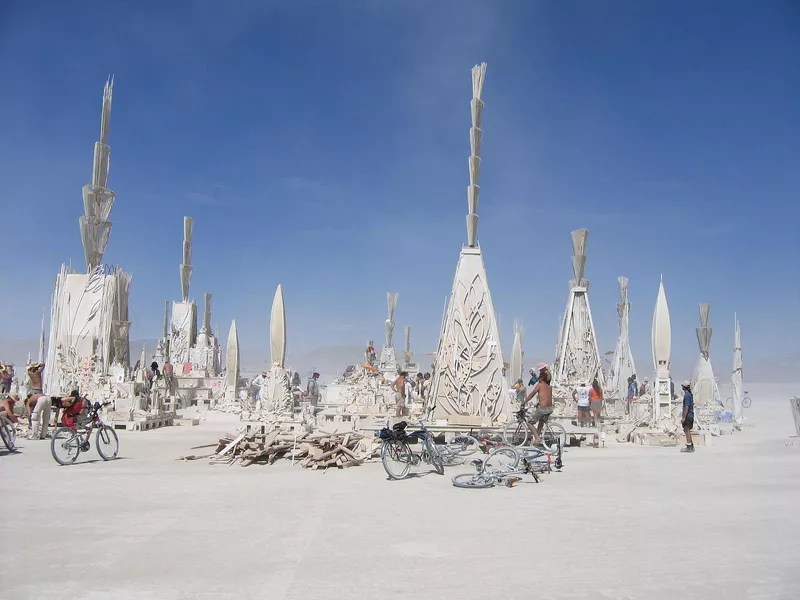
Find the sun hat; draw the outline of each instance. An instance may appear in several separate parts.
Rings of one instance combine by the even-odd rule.
[[[537,366],[537,367],[539,370],[548,368],[548,365],[545,363],[544,362],[540,362]]]
[[[690,388],[690,383],[688,380],[684,380],[682,383],[682,387]]]

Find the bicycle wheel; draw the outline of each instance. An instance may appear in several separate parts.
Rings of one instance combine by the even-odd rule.
[[[566,443],[566,432],[563,426],[558,423],[551,423],[547,422],[543,428],[541,437],[544,445],[549,451],[554,452],[559,448],[563,448]]]
[[[432,438],[428,437],[425,441],[430,462],[438,474],[443,475],[444,473],[444,466],[442,458]]]
[[[479,474],[487,474],[512,471],[518,468],[520,459],[519,455],[513,447],[503,447],[492,450],[480,466]]]
[[[494,487],[494,479],[490,476],[477,473],[458,474],[452,478],[452,482],[455,487],[463,488],[482,489]]]
[[[750,407],[752,402],[750,397],[745,396],[742,401],[742,407],[744,408],[748,408]]]
[[[447,445],[448,450],[455,454],[456,456],[467,457],[475,453],[479,448],[479,444],[477,439],[469,435],[456,435]]]
[[[527,441],[530,432],[525,421],[510,421],[503,429],[503,438],[506,443],[511,446],[518,447],[523,446]]]
[[[79,453],[82,441],[81,437],[69,427],[59,427],[53,435],[51,442],[51,453],[54,459],[61,465],[68,465],[74,463]]]
[[[16,450],[15,440],[16,442],[16,427],[7,419],[3,418],[0,424],[0,435],[7,449],[12,452]]]
[[[412,461],[411,451],[406,443],[398,440],[389,440],[384,442],[381,452],[381,458],[384,468],[390,479],[397,480],[404,479],[408,474]]]
[[[99,455],[106,461],[115,459],[117,456],[119,448],[119,443],[117,433],[109,426],[105,425],[98,429],[96,437],[96,445]]]

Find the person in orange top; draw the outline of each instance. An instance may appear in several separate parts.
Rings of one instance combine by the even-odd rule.
[[[597,378],[595,378],[590,389],[590,404],[593,421],[592,422],[593,427],[597,426],[601,421],[601,412],[603,400],[603,391],[598,382]]]

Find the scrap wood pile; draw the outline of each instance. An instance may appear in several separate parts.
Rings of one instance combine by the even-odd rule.
[[[254,463],[263,464],[272,464],[280,458],[288,458],[299,462],[302,467],[315,470],[333,467],[342,468],[360,465],[366,460],[372,457],[378,445],[374,438],[365,436],[355,432],[340,434],[332,434],[322,431],[296,434],[284,433],[277,430],[267,433],[253,433],[221,438],[211,459],[211,464],[232,464],[239,461],[243,467]]]

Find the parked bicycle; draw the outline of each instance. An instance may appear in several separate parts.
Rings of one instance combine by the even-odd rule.
[[[560,445],[554,453],[544,449],[532,448],[518,449],[509,446],[493,449],[484,461],[479,460],[473,461],[476,467],[476,472],[456,475],[451,479],[454,487],[483,489],[493,487],[498,484],[512,486],[526,475],[530,474],[536,483],[540,482],[538,475],[561,469],[562,465]]]
[[[742,400],[742,408],[748,408],[751,406],[752,402],[751,398],[748,395],[749,392],[745,391],[744,396]],[[728,397],[726,401],[725,406],[733,407],[733,397]]]
[[[104,424],[100,415],[100,410],[111,402],[101,403],[97,402],[89,407],[87,420],[89,428],[85,427],[85,423],[79,424],[75,428],[64,426],[57,428],[52,437],[51,446],[51,452],[54,459],[61,465],[73,464],[81,452],[87,452],[90,448],[90,440],[92,432],[96,430],[95,442],[98,453],[104,461],[116,459],[119,448],[119,443],[117,435],[113,428]]]
[[[511,446],[518,447],[524,446],[528,442],[532,435],[528,427],[528,408],[522,408],[514,412],[514,420],[509,421],[505,426],[503,430],[503,437],[506,443]],[[543,426],[540,434],[543,445],[548,451],[553,451],[558,447],[563,448],[566,443],[566,431],[563,426],[557,423],[552,423],[548,420]]]
[[[0,417],[0,435],[4,444],[9,451],[12,452],[16,451],[16,445],[15,445],[17,433],[15,425],[7,418],[4,415]]]
[[[451,439],[447,444],[437,446],[437,448],[444,464],[450,466],[463,463],[469,456],[471,456],[480,449],[480,444],[477,438],[467,434],[458,434]]]
[[[420,422],[420,429],[411,433],[406,432],[407,423],[403,421],[394,425],[391,429],[387,427],[375,434],[383,440],[381,452],[381,458],[384,468],[390,479],[397,480],[404,479],[408,476],[411,466],[415,466],[423,462],[432,465],[438,474],[444,474],[444,464],[441,455],[432,435],[426,428],[424,418]],[[415,453],[411,450],[410,444],[421,443],[421,452]]]

